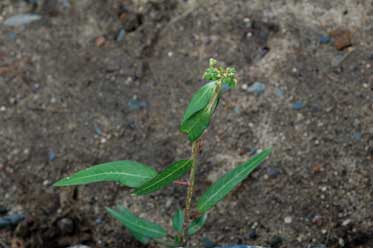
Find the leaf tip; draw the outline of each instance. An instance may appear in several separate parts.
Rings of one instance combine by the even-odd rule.
[[[66,180],[64,179],[62,179],[57,181],[51,186],[56,187],[61,187],[66,186],[64,181]]]

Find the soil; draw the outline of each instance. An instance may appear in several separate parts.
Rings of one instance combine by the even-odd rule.
[[[68,188],[53,188],[53,182],[78,170],[101,162],[125,159],[138,160],[160,170],[175,160],[189,157],[191,145],[178,130],[181,117],[193,92],[205,83],[200,78],[211,56],[237,69],[240,80],[238,88],[225,94],[208,132],[204,137],[204,146],[199,163],[197,195],[201,194],[220,174],[252,156],[256,149],[273,146],[272,156],[232,194],[211,212],[204,230],[193,239],[193,247],[201,247],[203,237],[220,244],[248,244],[269,247],[308,248],[335,247],[373,247],[373,31],[373,1],[335,1],[313,0],[296,1],[226,0],[123,0],[71,1],[47,0],[41,1],[1,0],[0,7],[0,205],[10,210],[7,214],[24,213],[25,220],[13,227],[0,230],[0,247],[64,247],[81,244],[97,247],[144,247],[104,211],[105,207],[123,204],[136,213],[169,227],[171,214],[184,203],[185,187],[172,187],[148,197],[133,198],[127,189],[115,184],[107,183]],[[26,25],[11,27],[4,25],[5,20],[14,15],[32,12],[40,15],[42,19]],[[255,81],[265,85],[264,92],[251,93],[246,90]],[[333,34],[332,41],[324,38]]]

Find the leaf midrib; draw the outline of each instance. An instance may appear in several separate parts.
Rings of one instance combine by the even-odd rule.
[[[213,199],[216,195],[217,194],[223,190],[224,189],[225,189],[228,184],[237,177],[244,173],[246,170],[243,169],[240,173],[237,174],[233,177],[226,183],[210,197],[205,201],[205,204],[202,204],[200,207],[200,209],[204,209],[202,208],[207,205],[210,201],[210,199]],[[253,163],[260,159],[258,158],[257,160],[253,161]]]
[[[131,219],[131,217],[134,218],[132,217],[134,216],[130,216],[128,213],[126,213],[124,214],[127,220],[131,225],[136,226],[141,229],[146,230],[150,232],[151,232],[162,235],[165,233],[163,232],[161,232],[155,229],[148,227],[145,226],[140,224],[136,221],[132,222]],[[120,213],[113,210],[112,210],[113,212],[118,214],[119,216],[120,214]],[[121,217],[122,219],[124,218],[122,217]]]
[[[208,101],[207,104],[201,108],[196,111],[193,112],[195,113],[189,114],[189,116],[186,115],[184,119],[184,121],[188,120],[189,119],[196,113],[200,111],[206,107],[209,103]],[[209,88],[205,90],[199,98],[199,99],[196,100],[196,102],[202,102],[200,101],[204,100],[204,96],[212,89]]]
[[[180,168],[179,168],[166,176],[167,177],[162,177],[158,180],[153,182],[153,183],[142,189],[137,192],[137,193],[141,193],[147,190],[155,184],[158,184],[169,178],[171,176],[185,167],[185,164],[189,163],[191,161],[187,160],[189,161],[185,161],[184,164],[181,165]]]
[[[142,176],[138,174],[134,174],[122,172],[103,172],[105,173],[100,173],[92,175],[82,176],[72,176],[64,179],[67,180],[71,180],[86,179],[91,177],[95,177],[105,175],[116,174],[121,175],[125,175],[134,177],[143,178],[153,178],[149,176]]]

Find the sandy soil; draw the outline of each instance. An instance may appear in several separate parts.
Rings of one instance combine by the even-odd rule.
[[[119,223],[107,216],[103,207],[123,204],[133,211],[169,227],[171,214],[183,203],[184,188],[172,187],[146,198],[132,198],[124,187],[109,183],[62,189],[51,186],[54,181],[79,169],[102,162],[123,159],[131,159],[150,164],[159,170],[176,160],[188,157],[190,153],[189,143],[178,130],[182,114],[193,92],[204,83],[200,78],[211,56],[238,69],[240,87],[225,94],[206,137],[200,162],[197,194],[201,193],[223,172],[246,160],[258,149],[273,146],[273,155],[226,200],[211,211],[205,230],[193,239],[193,246],[200,247],[203,236],[220,244],[239,243],[272,247],[304,248],[341,247],[373,247],[373,197],[372,190],[373,166],[373,1],[337,1],[307,0],[301,1],[217,0],[116,0],[80,1],[39,0],[37,5],[15,0],[1,0],[0,7],[0,205],[10,210],[7,214],[24,213],[27,218],[15,227],[0,230],[0,247],[65,247],[81,243],[94,247],[141,247]],[[13,27],[5,26],[6,20],[11,16],[32,12],[40,15],[41,19],[30,24]],[[265,85],[265,91],[257,94],[247,90],[256,81]]]

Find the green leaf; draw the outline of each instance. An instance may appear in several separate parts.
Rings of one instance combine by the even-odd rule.
[[[212,185],[208,189],[200,198],[197,203],[197,208],[199,212],[203,213],[207,211],[220,201],[241,182],[260,164],[264,161],[267,156],[271,153],[271,148],[265,150],[248,161],[242,164],[230,171],[220,178]]]
[[[138,188],[134,191],[134,194],[138,195],[142,195],[151,193],[167,186],[173,182],[174,180],[178,179],[184,175],[191,167],[192,165],[192,161],[190,160],[181,160],[174,163],[161,172],[156,176]]]
[[[206,107],[205,109],[195,114],[190,118],[184,122],[183,122],[181,128],[180,126],[180,131],[188,135],[188,139],[192,142],[198,139],[204,132],[208,127],[212,114]]]
[[[145,245],[149,243],[150,239],[150,238],[143,235],[143,234],[132,231],[128,229],[129,231],[132,235],[133,237],[134,235],[134,238],[143,244],[145,244]]]
[[[202,228],[205,223],[207,219],[207,213],[206,213],[192,221],[188,228],[188,235],[194,235],[196,233]]]
[[[123,161],[116,161],[102,164],[91,167],[80,171],[70,176],[56,182],[53,186],[65,186],[86,184],[95,182],[110,181],[114,181],[126,186],[131,187],[138,187],[140,186],[157,175],[156,170],[148,166],[134,161],[125,160]]]
[[[167,233],[165,229],[159,225],[144,219],[138,217],[132,213],[127,209],[123,207],[120,207],[118,212],[110,208],[106,208],[109,214],[118,220],[127,228],[133,233],[140,234],[144,237],[153,238],[153,239],[165,237]]]
[[[185,112],[183,117],[182,124],[191,117],[191,116],[205,108],[207,106],[211,99],[214,94],[216,87],[216,82],[210,82],[201,87],[193,96]]]
[[[182,209],[178,209],[174,215],[172,219],[172,223],[173,229],[180,233],[184,232],[183,231],[184,217],[184,211]]]

